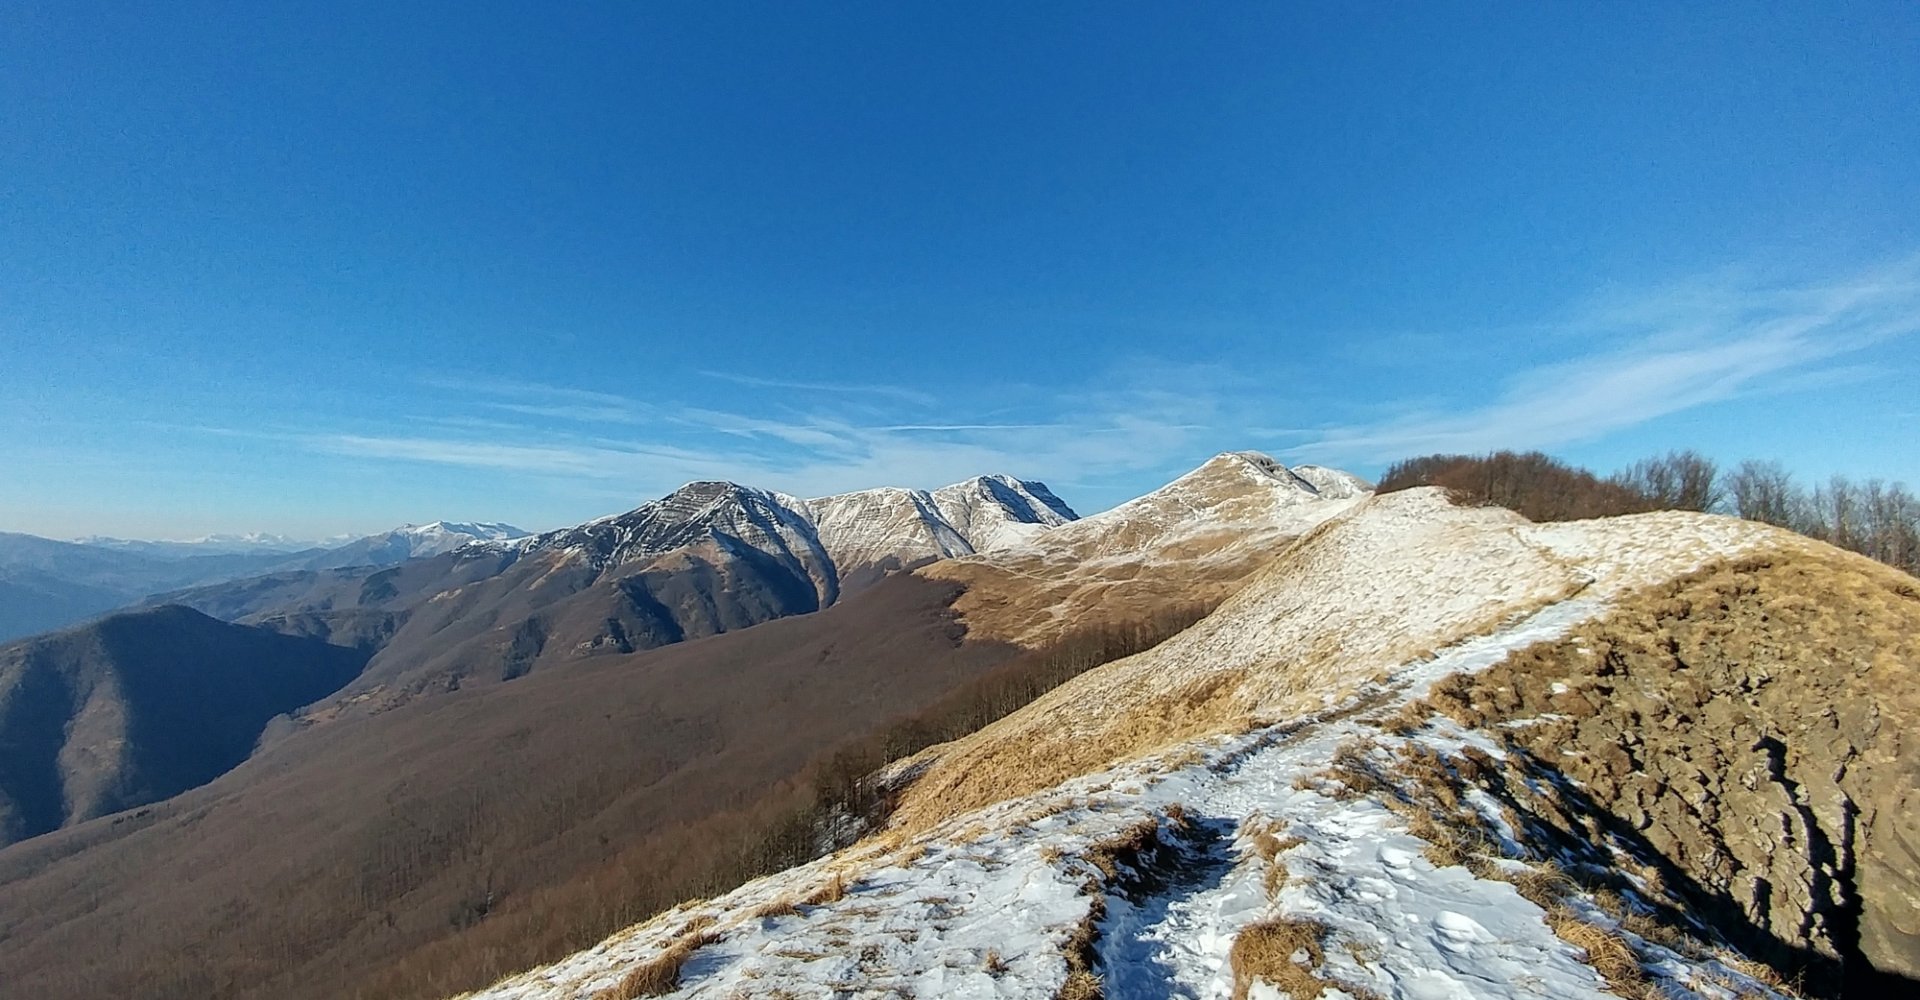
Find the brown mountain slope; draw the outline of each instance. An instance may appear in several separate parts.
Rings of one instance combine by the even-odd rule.
[[[100,820],[0,851],[0,996],[277,997],[414,996],[453,991],[587,943],[636,916],[705,888],[687,874],[721,870],[744,844],[728,840],[728,818],[747,813],[768,827],[794,806],[795,790],[780,784],[826,753],[936,699],[1014,652],[1012,646],[967,642],[948,607],[958,588],[899,576],[826,610],[643,653],[607,656],[503,684],[471,688],[292,734],[210,785],[137,813]]]
[[[163,596],[214,615],[378,651],[366,670],[346,691],[300,715],[303,725],[385,710],[420,697],[518,678],[531,672],[599,657],[618,656],[818,610],[910,563],[950,551],[971,551],[996,539],[1040,532],[1073,516],[1043,485],[984,476],[931,493],[880,491],[807,501],[727,482],[694,482],[631,511],[519,542],[476,545],[392,568],[287,573]]]
[[[317,640],[221,622],[184,607],[165,607],[113,616],[79,627],[0,648],[0,846],[130,807],[151,803],[204,783],[246,759],[270,719],[338,689],[364,666],[366,654]]]

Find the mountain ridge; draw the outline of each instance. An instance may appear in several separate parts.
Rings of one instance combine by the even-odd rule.
[[[180,602],[226,619],[267,625],[377,649],[365,672],[335,697],[299,717],[313,723],[374,711],[468,685],[510,681],[535,670],[704,637],[826,607],[885,578],[950,552],[993,550],[1069,522],[1071,509],[1042,484],[988,474],[930,491],[880,489],[806,500],[778,492],[720,480],[691,482],[627,511],[528,537],[473,542],[437,555],[384,568],[300,570],[156,596],[154,603]],[[890,534],[874,525],[910,525],[905,534]]]
[[[1538,525],[1501,508],[1456,508],[1439,489],[1416,489],[1354,502],[1280,548],[1211,616],[1147,651],[1091,668],[971,735],[895,762],[873,778],[889,807],[856,845],[709,900],[688,902],[572,956],[468,995],[486,1000],[607,998],[655,976],[662,996],[853,992],[984,997],[1430,995],[1696,998],[1902,995],[1920,968],[1910,823],[1915,762],[1901,735],[1920,714],[1911,682],[1920,665],[1920,580],[1768,525],[1677,511]]]

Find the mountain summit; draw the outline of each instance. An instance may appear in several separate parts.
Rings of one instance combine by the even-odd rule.
[[[1218,601],[1279,548],[1371,494],[1371,485],[1348,473],[1316,466],[1288,467],[1258,451],[1222,452],[1160,489],[1096,515],[1063,524],[1010,545],[928,568],[928,575],[964,582],[970,590],[957,603],[975,632],[1025,643],[1055,632],[1062,622],[1087,623],[1130,618],[1152,607]]]
[[[945,558],[971,555],[1022,544],[1044,532],[1077,519],[1078,515],[1043,484],[1001,475],[981,476],[931,491],[888,488],[860,491],[810,500],[805,504],[842,573],[855,586],[885,573]]]

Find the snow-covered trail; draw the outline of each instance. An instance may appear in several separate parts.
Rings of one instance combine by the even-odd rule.
[[[1182,861],[1165,889],[1136,902],[1123,896],[1109,896],[1098,952],[1104,970],[1103,991],[1108,1000],[1161,1000],[1166,997],[1196,1000],[1201,996],[1181,980],[1181,973],[1194,956],[1177,954],[1182,951],[1207,953],[1214,942],[1197,940],[1184,931],[1195,926],[1195,904],[1215,893],[1234,869],[1233,837],[1240,824],[1237,817],[1204,817],[1187,815],[1191,828],[1182,844]]]
[[[1220,855],[1226,866],[1197,888],[1176,887],[1163,898],[1148,898],[1108,911],[1127,915],[1104,923],[1107,995],[1117,998],[1210,1000],[1231,996],[1234,984],[1227,957],[1235,934],[1253,922],[1280,917],[1320,921],[1330,930],[1322,971],[1326,978],[1413,1000],[1540,997],[1593,998],[1609,996],[1597,974],[1548,928],[1539,909],[1504,882],[1477,879],[1463,868],[1436,869],[1420,855],[1426,843],[1408,834],[1402,819],[1370,799],[1343,801],[1294,784],[1323,770],[1342,743],[1384,735],[1365,722],[1351,720],[1314,725],[1249,754],[1211,782],[1175,775],[1154,790],[1178,796],[1183,808],[1227,817]],[[1253,834],[1274,824],[1304,841],[1279,856],[1288,873],[1279,895],[1268,896],[1266,863],[1250,847]]]

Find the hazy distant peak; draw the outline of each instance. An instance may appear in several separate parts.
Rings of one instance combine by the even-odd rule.
[[[464,536],[470,540],[509,540],[526,536],[531,533],[512,525],[500,522],[471,522],[435,521],[423,525],[405,524],[393,530],[392,534],[404,534],[421,538],[433,538],[447,536]]]

